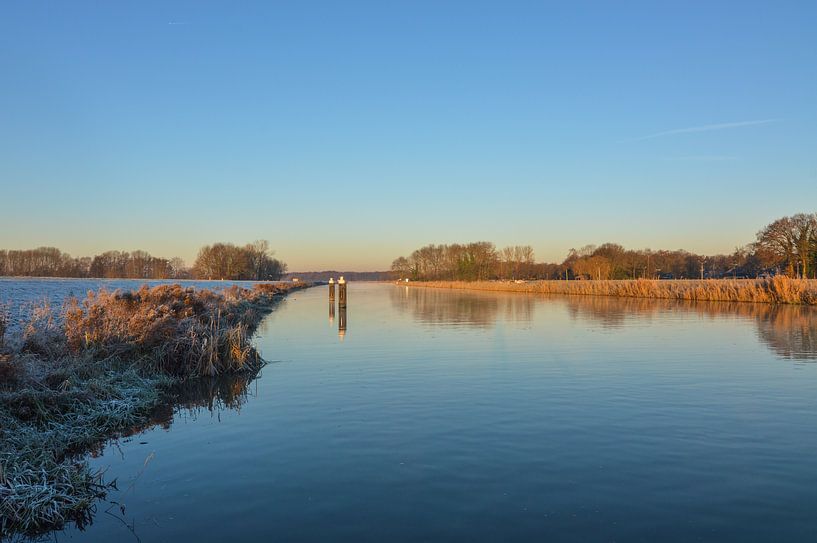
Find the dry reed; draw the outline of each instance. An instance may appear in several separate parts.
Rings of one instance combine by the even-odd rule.
[[[698,301],[751,302],[757,303],[817,305],[817,280],[788,278],[782,275],[767,279],[747,280],[715,279],[711,280],[631,280],[496,282],[492,281],[476,282],[444,281],[418,282],[404,283],[409,286],[472,290],[522,292],[545,294],[583,295],[666,299]]]
[[[262,284],[251,290],[234,287],[221,293],[172,285],[166,285],[129,292],[106,292],[90,293],[82,303],[73,301],[65,311],[63,321],[65,343],[72,354],[90,350],[98,357],[120,356],[139,361],[153,370],[184,378],[215,375],[224,373],[258,370],[262,361],[251,344],[250,339],[262,316],[271,310],[275,296],[287,290],[279,285]]]

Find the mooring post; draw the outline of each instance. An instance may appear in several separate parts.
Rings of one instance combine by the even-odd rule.
[[[341,276],[338,282],[339,295],[339,299],[338,301],[339,307],[345,307],[347,303],[347,285],[345,280],[343,276]]]
[[[329,283],[329,301],[334,303],[335,299],[335,286],[334,279],[330,276]]]
[[[335,305],[334,301],[330,301],[329,306],[329,322],[330,326],[333,324],[335,315]]]

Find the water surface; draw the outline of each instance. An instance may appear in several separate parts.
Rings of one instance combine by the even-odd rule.
[[[817,316],[812,308],[703,304],[590,297],[559,297],[421,289],[379,284],[350,284],[345,333],[339,333],[340,311],[331,319],[324,287],[291,294],[264,322],[257,343],[269,364],[253,383],[226,386],[242,401],[191,402],[167,416],[173,421],[111,446],[92,462],[120,482],[111,499],[125,506],[125,515],[102,504],[92,527],[58,534],[60,540],[97,542],[135,539],[126,523],[142,541],[661,541],[817,541]]]

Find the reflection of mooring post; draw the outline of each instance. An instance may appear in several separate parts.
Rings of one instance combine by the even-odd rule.
[[[339,295],[339,299],[338,301],[339,307],[345,307],[347,303],[347,286],[343,276],[341,276],[338,282]]]
[[[330,277],[329,282],[329,301],[334,303],[335,299],[335,286],[334,279]]]
[[[330,326],[332,325],[334,320],[335,314],[335,306],[334,301],[330,301],[329,306],[329,320]]]
[[[339,306],[339,315],[338,334],[341,341],[342,341],[346,333],[347,325],[347,309],[345,304]],[[345,288],[340,291],[345,293]]]

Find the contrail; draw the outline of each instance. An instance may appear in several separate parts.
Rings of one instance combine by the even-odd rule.
[[[755,120],[736,122],[713,124],[664,131],[624,141],[641,141],[665,136],[688,133],[702,132],[711,131],[766,124],[779,122],[783,119],[766,119],[762,120]]]

